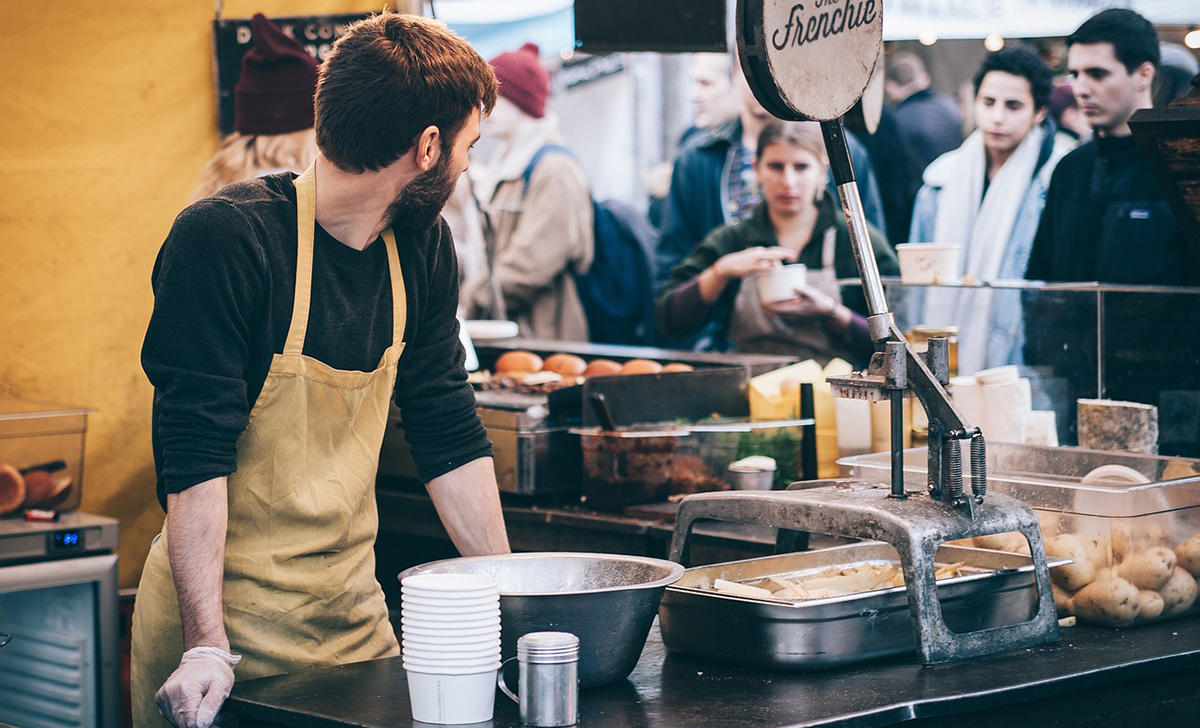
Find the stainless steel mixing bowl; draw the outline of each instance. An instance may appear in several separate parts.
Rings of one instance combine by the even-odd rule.
[[[575,634],[580,640],[579,676],[581,688],[603,685],[627,678],[638,661],[665,588],[683,575],[685,567],[665,560],[636,556],[564,552],[551,552],[450,559],[423,564],[404,571],[399,578],[421,573],[475,573],[492,575],[500,584],[503,659],[515,656],[517,639],[526,633],[540,631],[565,631]],[[506,678],[511,686],[516,684],[516,661],[506,664]]]

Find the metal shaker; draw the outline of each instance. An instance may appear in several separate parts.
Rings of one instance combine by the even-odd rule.
[[[499,688],[519,705],[521,724],[548,728],[575,725],[578,721],[578,670],[579,640],[575,635],[565,632],[534,632],[519,637],[517,644],[517,656],[519,671],[518,694],[514,694],[505,684],[502,670],[499,674]]]

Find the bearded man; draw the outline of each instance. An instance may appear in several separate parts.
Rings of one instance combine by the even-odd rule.
[[[142,351],[143,367],[154,387],[153,433],[158,499],[168,514],[141,576],[133,625],[132,700],[135,726],[210,726],[237,677],[252,678],[399,654],[374,566],[373,546],[379,522],[373,488],[390,400],[399,404],[416,464],[450,536],[463,555],[504,553],[509,550],[486,433],[477,416],[456,328],[457,272],[452,240],[439,212],[468,164],[468,152],[497,97],[494,71],[467,43],[435,21],[387,12],[350,26],[321,67],[315,101],[317,160],[304,174],[284,173],[230,185],[180,213],[160,251],[153,271],[154,307]]]

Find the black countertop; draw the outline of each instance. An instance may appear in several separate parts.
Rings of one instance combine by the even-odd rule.
[[[667,654],[655,626],[637,666],[626,682],[580,692],[580,725],[606,728],[716,726],[735,728],[766,728],[774,726],[841,726],[864,728],[902,723],[911,726],[1013,726],[1017,724],[1067,726],[1195,725],[1200,718],[1200,687],[1194,670],[1200,665],[1200,618],[1191,618],[1121,630],[1078,627],[1064,629],[1062,643],[933,667],[921,666],[914,656],[824,673],[807,674],[759,672]],[[411,719],[405,675],[399,657],[237,683],[224,711],[238,717],[241,728],[266,726],[387,728],[416,725]],[[520,726],[516,705],[498,692],[492,728]]]

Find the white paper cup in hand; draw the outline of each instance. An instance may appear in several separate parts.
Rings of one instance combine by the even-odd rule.
[[[792,264],[776,268],[768,272],[755,276],[761,303],[767,304],[796,298],[795,290],[807,286],[807,267],[802,264]]]
[[[896,246],[902,282],[906,284],[949,284],[958,283],[960,279],[959,269],[960,245],[952,243],[905,243]]]
[[[466,674],[436,674],[407,670],[407,677],[413,720],[435,724],[457,724],[486,722],[492,720],[495,700],[497,667],[489,670]]]

